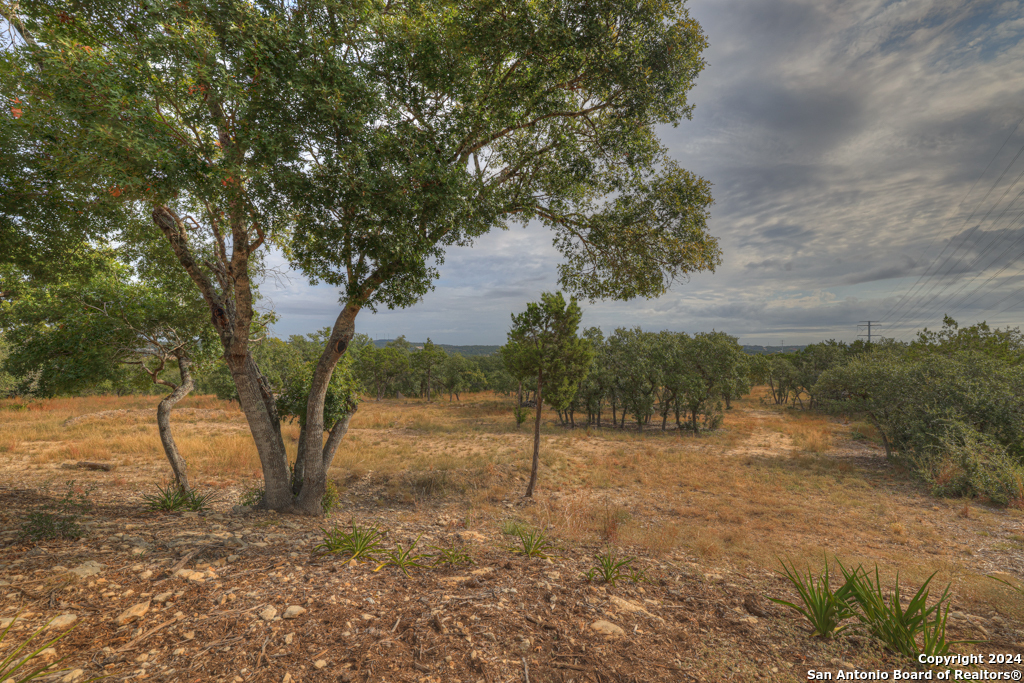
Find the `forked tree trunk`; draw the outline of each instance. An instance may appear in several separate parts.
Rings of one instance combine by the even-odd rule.
[[[179,452],[173,437],[170,419],[171,412],[175,404],[188,395],[194,387],[194,381],[191,371],[192,360],[183,353],[179,353],[177,357],[181,378],[181,383],[167,396],[160,401],[157,410],[157,419],[159,434],[165,453],[175,477],[176,483],[179,489],[186,493],[190,491],[190,486],[187,469],[187,464]]]
[[[216,250],[216,263],[211,269],[218,280],[217,287],[200,265],[189,243],[188,231],[182,219],[166,206],[156,206],[152,213],[152,220],[165,236],[179,263],[199,290],[210,310],[212,322],[224,350],[224,358],[232,375],[241,408],[244,413],[260,459],[265,481],[264,507],[284,512],[293,512],[287,457],[280,431],[280,425],[272,392],[252,358],[248,347],[250,328],[253,316],[253,294],[249,277],[249,256],[258,245],[250,242],[248,222],[236,199],[229,201],[229,218],[232,253],[227,253],[225,243]],[[225,149],[235,145],[222,130],[221,143]]]
[[[539,460],[540,433],[542,413],[542,373],[538,373],[536,396],[536,413],[531,475],[527,489],[524,495],[528,498],[532,497],[538,476]]]

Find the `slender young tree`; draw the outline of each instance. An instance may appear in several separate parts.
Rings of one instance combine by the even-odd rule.
[[[126,266],[111,250],[94,250],[69,268],[70,276],[35,279],[27,272],[9,268],[0,279],[0,288],[8,292],[0,302],[0,328],[6,328],[15,349],[4,361],[17,375],[32,378],[36,393],[44,395],[90,390],[107,382],[124,383],[129,373],[146,376],[154,384],[171,390],[158,404],[156,416],[160,440],[179,489],[190,491],[187,465],[175,442],[171,422],[172,409],[195,388],[193,370],[211,365],[215,343],[211,328],[202,318],[203,302],[177,271],[154,267],[152,263],[137,261],[135,267]]]
[[[525,496],[532,497],[538,476],[541,420],[544,398],[557,410],[564,410],[572,400],[594,357],[594,350],[589,340],[576,335],[583,314],[574,297],[567,305],[562,293],[542,293],[541,303],[529,303],[525,312],[512,316],[513,324],[501,353],[512,376],[533,376],[536,380],[536,407],[531,475]]]

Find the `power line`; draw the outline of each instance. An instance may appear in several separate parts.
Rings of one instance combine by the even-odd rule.
[[[922,273],[915,282],[891,308],[883,316],[881,320],[885,321],[898,312],[908,300],[909,296],[921,285],[922,280],[933,278],[938,271],[949,261],[948,257],[934,272],[931,268],[939,261],[955,240],[951,239]],[[996,188],[1000,182],[1024,151],[1023,144],[1014,157],[1004,169],[972,211],[963,222],[963,226],[967,225]],[[959,209],[981,179],[1017,130],[1024,118],[1022,117],[987,167],[958,206]],[[934,236],[925,253],[929,249],[939,235],[946,231],[942,230]],[[966,241],[966,237],[961,242],[961,247]]]

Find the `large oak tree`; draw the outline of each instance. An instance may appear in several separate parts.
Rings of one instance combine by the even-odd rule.
[[[392,0],[387,2],[154,0],[143,2],[27,0],[16,7],[0,0],[0,9],[25,38],[4,62],[3,95],[24,103],[14,124],[43,146],[54,168],[97,195],[145,205],[161,235],[206,302],[257,446],[266,482],[266,506],[316,515],[338,439],[322,435],[347,426],[347,419],[324,422],[324,405],[334,368],[347,350],[361,309],[411,306],[431,287],[448,246],[471,243],[494,228],[534,220],[547,224],[564,259],[559,274],[562,287],[586,297],[627,299],[661,295],[673,281],[718,264],[718,244],[706,231],[709,183],[675,165],[657,139],[656,128],[690,116],[687,94],[703,65],[704,34],[679,0]],[[270,244],[277,244],[307,276],[339,287],[341,307],[311,379],[299,458],[305,476],[297,499],[293,497],[274,398],[251,355],[249,333],[261,260]]]

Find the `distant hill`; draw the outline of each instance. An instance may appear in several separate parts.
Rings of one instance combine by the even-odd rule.
[[[784,349],[786,353],[790,353],[804,349],[807,345],[798,345],[774,346],[744,345],[743,348],[746,353],[752,355],[767,355],[781,353]]]
[[[496,353],[500,347],[499,345],[460,345],[436,344],[448,353],[459,353],[465,356],[477,356],[490,355]],[[394,340],[386,339],[373,340],[376,347],[382,348]],[[422,348],[425,342],[410,342],[413,348]]]

